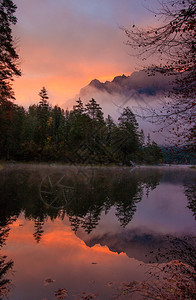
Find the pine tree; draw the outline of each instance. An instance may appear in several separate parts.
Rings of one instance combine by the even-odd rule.
[[[134,155],[135,155],[139,148],[139,143],[138,124],[134,114],[133,113],[129,107],[125,107],[121,115],[118,119],[119,121],[119,125],[114,136],[113,143],[114,151],[118,154],[121,161],[123,161],[123,164],[129,164],[129,161],[134,159]]]
[[[39,243],[41,240],[42,236],[44,232],[43,228],[44,222],[45,221],[41,220],[42,219],[38,217],[38,218],[34,220],[34,225],[35,231],[33,235],[37,243]]]
[[[40,141],[43,146],[45,142],[47,137],[48,129],[48,123],[51,111],[51,108],[49,104],[48,99],[49,99],[47,91],[45,87],[43,87],[40,92],[39,95],[41,99],[40,100],[38,107],[38,119],[39,127],[38,134],[38,138]]]
[[[86,110],[88,115],[94,120],[102,121],[103,119],[103,114],[102,109],[98,103],[97,103],[95,99],[92,98],[86,105]]]
[[[106,122],[107,132],[107,144],[110,145],[111,145],[112,135],[116,127],[116,126],[111,116],[109,114],[108,117],[106,119],[105,124]]]
[[[48,104],[47,100],[49,99],[46,88],[44,87],[43,87],[40,92],[39,95],[41,99],[40,98],[39,106],[43,108],[46,107],[44,108],[48,108]]]
[[[145,143],[145,137],[143,129],[142,128],[139,134],[140,146],[143,147]]]
[[[151,138],[149,133],[148,132],[147,139],[147,144],[145,145],[150,146],[151,144]]]
[[[83,107],[83,103],[80,97],[78,97],[80,98],[76,101],[77,105],[73,106],[73,109],[74,113],[83,114],[85,110],[84,105]]]
[[[10,0],[0,0],[0,104],[7,102],[7,101],[14,100],[14,93],[12,89],[11,81],[13,81],[14,76],[21,76],[21,72],[18,66],[18,61],[19,57],[16,51],[15,43],[13,39],[11,25],[15,25],[18,19],[14,16],[17,6]]]

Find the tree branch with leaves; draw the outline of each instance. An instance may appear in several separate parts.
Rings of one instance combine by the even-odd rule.
[[[165,95],[167,98],[160,112],[152,108],[147,108],[148,116],[151,115],[153,122],[162,124],[163,129],[165,124],[169,124],[169,128],[170,133],[175,132],[177,137],[175,141],[177,145],[185,145],[189,147],[194,148],[196,137],[195,131],[196,127],[195,121],[196,111],[196,105],[195,101],[196,91],[195,87],[196,81],[196,60],[195,56],[196,50],[196,2],[192,0],[162,0],[160,3],[160,9],[156,12],[152,10],[152,13],[163,23],[158,27],[152,27],[145,29],[133,25],[131,29],[122,28],[128,39],[126,44],[132,48],[133,54],[139,56],[143,61],[147,61],[153,57],[157,63],[152,64],[147,67],[148,76],[155,76],[158,72],[168,76],[173,76],[173,81],[171,90]]]

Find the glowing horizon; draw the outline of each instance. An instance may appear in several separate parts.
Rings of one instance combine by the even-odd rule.
[[[49,100],[52,104],[65,105],[66,101],[76,96],[82,87],[86,86],[90,81],[96,78],[101,81],[111,80],[116,76],[124,74],[130,74],[136,69],[143,68],[136,60],[128,55],[130,50],[124,43],[127,39],[119,28],[121,26],[129,27],[135,23],[139,25],[151,22],[152,16],[145,8],[146,0],[141,0],[140,4],[132,0],[126,0],[122,3],[110,0],[106,1],[100,0],[86,0],[80,1],[72,0],[63,1],[45,0],[41,2],[37,0],[32,2],[24,0],[15,0],[17,7],[16,15],[19,20],[13,29],[13,35],[18,41],[18,50],[21,62],[22,77],[15,79],[13,86],[15,92],[16,104],[27,106],[34,103],[38,103],[39,99],[38,93],[44,85],[49,93]],[[157,0],[150,0],[147,5],[152,7]]]

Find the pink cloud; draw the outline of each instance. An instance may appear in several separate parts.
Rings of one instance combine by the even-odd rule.
[[[16,81],[14,85],[17,101],[17,103],[22,104],[36,101],[37,90],[41,89],[43,85],[49,90],[52,96],[50,100],[53,104],[58,103],[62,103],[79,92],[80,88],[89,83],[92,79],[105,77],[109,79],[113,76],[124,73],[129,74],[136,68],[135,58],[128,56],[129,50],[123,43],[126,39],[123,33],[119,28],[119,25],[125,25],[129,26],[136,18],[139,23],[144,19],[144,8],[133,1],[115,2],[111,0],[107,1],[100,0],[92,1],[88,0],[78,1],[61,1],[47,0],[37,1],[15,0],[18,7],[17,12],[18,22],[14,29],[14,36],[19,37],[19,51],[22,63],[21,65],[23,73],[22,79]]]

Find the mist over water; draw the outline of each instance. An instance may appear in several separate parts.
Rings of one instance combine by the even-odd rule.
[[[145,278],[145,268],[140,267],[141,263],[148,267],[149,260],[153,263],[157,249],[170,249],[171,243],[177,238],[181,240],[195,235],[195,184],[196,174],[194,170],[187,167],[143,167],[129,168],[109,167],[92,167],[45,165],[13,165],[9,164],[0,170],[0,221],[1,258],[6,257],[6,262],[12,261],[13,275],[8,270],[4,277],[10,280],[11,293],[9,299],[13,300],[22,299],[54,299],[56,291],[60,288],[67,290],[69,300],[81,296],[83,292],[99,295],[97,299],[111,299],[116,292],[116,288],[122,281],[141,280]],[[172,253],[161,262],[167,262],[177,258]],[[184,257],[178,256],[186,263],[191,263]]]

